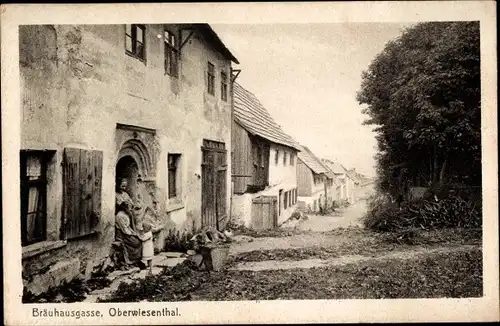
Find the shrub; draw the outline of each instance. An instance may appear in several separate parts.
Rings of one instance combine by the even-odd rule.
[[[193,244],[190,239],[194,236],[193,232],[184,231],[182,234],[179,230],[171,229],[166,237],[165,242],[166,251],[185,252],[193,249]]]
[[[481,209],[471,201],[465,200],[458,196],[455,196],[442,199],[421,199],[405,203],[399,208],[397,204],[393,203],[387,198],[383,196],[374,197],[369,201],[368,210],[363,219],[364,226],[369,229],[381,232],[390,232],[406,230],[417,228],[424,229],[435,229],[461,227],[462,228],[474,228],[481,227],[482,220]]]

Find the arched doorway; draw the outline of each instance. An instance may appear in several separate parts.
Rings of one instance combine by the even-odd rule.
[[[116,177],[115,184],[116,188],[118,188],[122,179],[127,179],[128,183],[127,192],[132,199],[135,200],[137,199],[137,182],[141,175],[138,165],[135,159],[131,156],[126,155],[120,158],[117,163],[116,168]]]

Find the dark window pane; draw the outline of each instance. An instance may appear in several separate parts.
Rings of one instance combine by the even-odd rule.
[[[176,196],[176,170],[169,170],[169,175],[168,173],[169,181],[168,179],[169,189],[169,198],[177,197]]]
[[[136,54],[139,58],[143,59],[145,58],[144,51],[144,45],[141,43],[137,43],[136,46]]]
[[[45,240],[46,230],[46,211],[45,202],[46,198],[45,193],[46,189],[45,162],[40,154],[28,154],[25,152],[21,152],[21,182],[20,186],[21,194],[21,231],[22,245],[26,245]]]

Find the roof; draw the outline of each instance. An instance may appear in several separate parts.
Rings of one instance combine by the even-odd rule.
[[[347,171],[340,163],[331,161],[329,160],[323,159],[322,162],[325,165],[335,174],[347,174]]]
[[[300,150],[301,150],[298,154],[298,158],[315,173],[318,174],[322,174],[320,173],[326,174],[329,178],[333,178],[333,176],[329,170],[323,165],[320,159],[316,157],[308,147],[301,145],[300,146]]]
[[[221,53],[223,56],[237,64],[239,64],[239,61],[237,59],[225,45],[217,34],[212,28],[209,24],[203,23],[197,24],[190,24],[190,26],[202,36],[209,43],[214,47],[214,49]]]
[[[245,89],[237,83],[234,83],[234,120],[248,132],[253,135],[256,135],[275,143],[287,146],[297,150],[300,150],[299,146],[292,137],[286,134],[271,116],[254,94]]]

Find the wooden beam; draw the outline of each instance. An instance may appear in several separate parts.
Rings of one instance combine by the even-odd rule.
[[[239,75],[241,71],[240,69],[232,69],[231,67],[231,81],[233,84]],[[232,73],[236,72],[236,74],[235,75]]]
[[[195,32],[191,30],[191,31],[187,38],[183,41],[181,43],[179,47],[179,53],[185,45],[187,43],[194,33]],[[181,39],[182,37],[182,32],[181,34]]]

